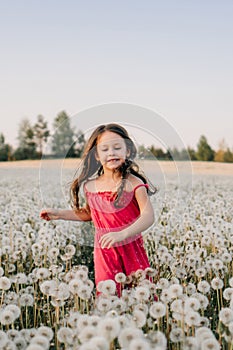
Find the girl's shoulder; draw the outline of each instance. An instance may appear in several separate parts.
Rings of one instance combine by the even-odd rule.
[[[141,179],[136,176],[132,174],[129,174],[128,179],[127,177],[126,187],[126,191],[128,186],[128,191],[132,190],[136,190],[138,188],[143,186],[147,187],[148,185],[144,183]]]
[[[84,184],[84,189],[86,193],[86,191],[91,192],[95,192],[96,190],[96,179],[91,179],[93,180],[87,180]]]

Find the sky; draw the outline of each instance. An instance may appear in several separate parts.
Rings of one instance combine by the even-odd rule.
[[[137,105],[155,112],[172,127],[182,140],[185,146],[195,148],[201,135],[205,135],[209,144],[216,150],[222,138],[232,150],[233,148],[233,4],[232,0],[105,0],[0,0],[0,99],[0,113],[1,119],[0,132],[4,134],[6,142],[16,146],[19,125],[22,118],[27,118],[34,124],[38,115],[42,114],[51,129],[54,118],[64,109],[71,118],[80,112],[103,104],[118,103]],[[145,129],[149,130],[154,121],[145,119]],[[81,116],[77,127],[82,128]]]

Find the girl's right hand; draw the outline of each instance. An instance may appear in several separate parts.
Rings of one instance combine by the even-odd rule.
[[[46,209],[43,209],[40,213],[40,217],[43,219],[48,221],[53,220],[57,220],[60,218],[59,214],[59,210],[50,208]]]

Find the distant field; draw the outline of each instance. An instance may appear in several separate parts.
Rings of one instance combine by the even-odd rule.
[[[202,162],[197,161],[189,163],[189,162],[158,161],[144,160],[139,162],[143,169],[150,172],[156,168],[165,173],[177,173],[177,168],[180,169],[189,171],[191,170],[194,174],[213,175],[224,175],[229,176],[233,175],[233,163]],[[72,168],[76,169],[78,165],[79,161],[78,159],[67,159],[63,160],[57,159],[59,160],[44,160],[41,164],[41,161],[37,160],[27,160],[11,162],[0,162],[0,168],[39,168],[43,164],[43,166],[55,167],[60,166],[63,168],[72,169]]]

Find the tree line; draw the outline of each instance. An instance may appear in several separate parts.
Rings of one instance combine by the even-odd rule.
[[[52,125],[53,131],[49,130],[47,121],[42,115],[38,115],[34,125],[26,118],[22,119],[19,125],[18,134],[18,146],[14,149],[10,144],[6,143],[3,133],[0,133],[0,161],[6,161],[32,159],[41,159],[41,157],[56,158],[62,157],[71,158],[79,158],[82,154],[85,142],[85,136],[81,130],[76,130],[71,124],[70,118],[65,111],[61,111],[55,118]],[[175,147],[171,149],[164,150],[153,145],[146,147],[143,144],[138,147],[139,156],[146,159],[171,160],[190,160],[224,162],[233,163],[233,153],[223,140],[220,142],[218,150],[215,151],[209,144],[205,136],[201,134],[196,149],[190,147],[179,150]],[[49,138],[51,142],[49,142],[50,148],[45,151]]]

